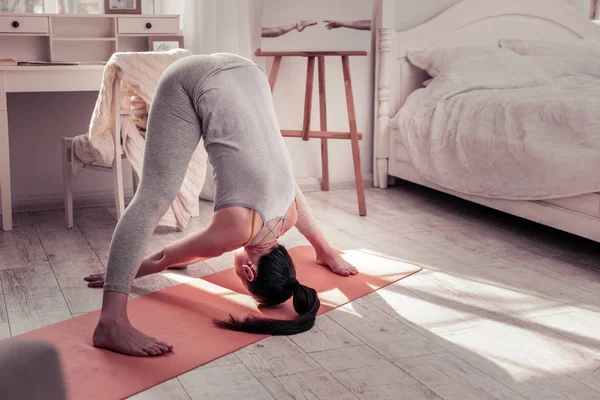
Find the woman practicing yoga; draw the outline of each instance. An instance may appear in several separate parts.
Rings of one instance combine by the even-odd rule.
[[[294,264],[286,249],[276,240],[294,225],[314,247],[318,262],[340,275],[353,275],[358,272],[333,250],[318,229],[305,199],[294,180],[291,160],[278,126],[269,85],[264,71],[247,59],[232,54],[191,55],[175,62],[161,76],[149,114],[142,174],[138,190],[117,225],[111,242],[106,274],[91,275],[85,279],[90,287],[104,287],[100,319],[93,336],[95,346],[134,356],[155,356],[170,352],[172,345],[143,334],[132,326],[127,316],[127,299],[133,279],[221,255],[233,250],[236,273],[256,300],[263,305],[277,305],[292,297],[298,318],[290,320],[277,320],[250,318],[217,322],[224,328],[255,333],[278,334],[292,334],[306,331],[313,326],[320,304],[315,289],[304,286],[296,280]],[[216,189],[213,220],[206,230],[185,237],[144,258],[146,246],[158,223],[179,191],[192,156],[202,137],[213,169]]]

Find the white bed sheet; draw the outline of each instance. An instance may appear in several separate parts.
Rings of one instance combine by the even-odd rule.
[[[454,63],[436,77],[427,87],[413,92],[395,117],[399,138],[406,148],[413,165],[426,179],[452,190],[478,196],[516,200],[531,200],[568,197],[600,191],[600,57],[535,57],[509,54],[486,56]]]

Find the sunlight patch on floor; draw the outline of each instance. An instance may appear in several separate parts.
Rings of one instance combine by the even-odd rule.
[[[444,333],[440,334],[441,337],[464,349],[458,351],[468,362],[470,358],[475,366],[498,377],[498,372],[484,370],[495,366],[505,371],[514,381],[523,382],[531,379],[544,378],[550,375],[573,373],[593,367],[600,356],[598,348],[585,343],[577,343],[574,337],[572,341],[565,337],[561,338],[559,332],[550,332],[547,326],[532,326],[526,323],[520,326],[491,321],[466,331]],[[490,361],[490,365],[482,365],[481,357]]]
[[[197,278],[188,276],[177,273],[169,272],[163,272],[163,275],[168,279],[175,284],[179,284],[188,283],[196,280],[200,278]]]
[[[397,277],[398,279],[406,275],[419,271],[421,267],[413,263],[410,263],[385,254],[378,253],[363,249],[347,249],[342,251],[341,257],[349,263],[357,268],[360,273],[364,273],[374,277],[389,278]]]
[[[356,309],[351,302],[340,307],[336,308],[337,311],[343,312],[360,318],[364,318]]]

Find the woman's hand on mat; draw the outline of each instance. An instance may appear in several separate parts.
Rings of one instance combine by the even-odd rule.
[[[331,250],[320,253],[317,254],[317,263],[321,265],[329,267],[331,271],[339,275],[344,276],[356,275],[359,271],[357,269],[342,258],[338,253],[331,249]]]
[[[104,285],[105,276],[104,272],[99,274],[91,274],[83,279],[87,282],[88,282],[88,287],[95,288],[102,288]]]
[[[101,288],[104,286],[105,276],[104,272],[99,274],[91,274],[83,279],[88,283],[88,287],[95,288]],[[155,273],[157,272],[151,271],[151,268],[143,268],[148,265],[142,262],[142,267],[138,271],[136,278],[140,278],[140,277]],[[181,264],[179,265],[173,265],[167,268],[168,269],[180,270],[187,268],[187,264]]]

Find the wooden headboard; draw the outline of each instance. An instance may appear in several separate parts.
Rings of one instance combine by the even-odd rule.
[[[563,0],[464,0],[425,23],[405,31],[399,32],[395,30],[396,0],[383,0],[381,9],[375,20],[377,36],[376,45],[376,65],[374,151],[374,183],[376,187],[387,187],[387,168],[388,162],[390,118],[396,115],[408,96],[414,91],[422,87],[422,82],[429,77],[426,73],[410,64],[406,57],[407,51],[465,46],[490,45],[498,46],[498,40],[504,38],[515,38],[531,40],[540,40],[567,41],[582,38],[592,38],[600,41],[600,26],[589,20],[589,16]]]

